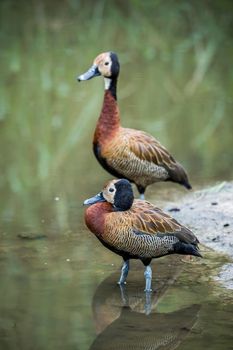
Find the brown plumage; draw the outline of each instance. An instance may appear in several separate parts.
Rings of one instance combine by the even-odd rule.
[[[201,256],[197,248],[198,241],[195,235],[187,228],[179,223],[173,218],[149,202],[141,200],[134,200],[132,187],[129,181],[125,179],[111,181],[107,184],[102,192],[96,196],[84,202],[84,204],[91,205],[85,212],[85,219],[87,227],[94,233],[104,246],[123,257],[124,263],[121,277],[119,283],[124,283],[128,274],[129,264],[129,259],[140,259],[146,267],[145,275],[147,283],[146,290],[150,290],[151,272],[149,265],[152,259],[166,255],[175,253],[189,255]]]
[[[113,175],[120,178],[123,177],[136,184],[139,192],[143,197],[146,187],[154,182],[163,181],[172,181],[180,184],[189,189],[191,188],[187,175],[184,169],[154,137],[142,131],[120,127],[120,114],[117,102],[116,92],[117,86],[117,80],[119,73],[119,62],[116,54],[111,52],[107,52],[97,56],[92,67],[85,73],[78,77],[78,81],[87,80],[99,75],[103,75],[105,80],[105,92],[102,110],[96,128],[93,141],[93,149],[96,157],[102,166]]]

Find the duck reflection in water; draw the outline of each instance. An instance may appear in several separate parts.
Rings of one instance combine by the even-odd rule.
[[[174,281],[178,275],[179,271],[174,275],[174,269],[172,266],[172,277],[167,279],[162,278],[156,281],[157,289],[155,293],[143,293],[140,284],[135,282],[130,283],[126,286],[116,286],[113,282],[116,277],[116,272],[102,282],[97,289],[93,299],[93,315],[97,336],[89,350],[134,349],[151,349],[161,349],[165,350],[172,349],[176,349],[189,333],[196,322],[200,306],[195,304],[167,313],[161,313],[156,310],[159,301]],[[179,264],[175,267],[179,270]]]

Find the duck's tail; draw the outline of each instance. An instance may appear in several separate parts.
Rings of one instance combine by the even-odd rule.
[[[165,181],[171,181],[179,184],[183,186],[189,190],[193,188],[192,187],[189,181],[188,176],[185,170],[180,163],[174,161],[175,163],[174,162],[173,167],[168,167],[164,165],[165,168],[168,172],[169,176],[167,180]]]

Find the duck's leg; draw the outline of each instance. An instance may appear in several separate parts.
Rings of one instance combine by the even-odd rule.
[[[125,284],[121,284],[119,285],[121,294],[121,299],[124,307],[125,306],[129,306],[129,300]]]
[[[151,313],[151,293],[147,291],[146,290],[145,297],[145,307],[144,305],[145,309],[145,314],[148,315]]]
[[[147,292],[151,292],[152,291],[151,287],[152,275],[152,270],[150,266],[151,259],[149,258],[147,259],[142,259],[143,265],[144,263],[145,269],[144,274],[146,282],[145,286],[145,290],[143,291]]]
[[[144,196],[145,190],[145,188],[144,187],[140,185],[136,185],[139,193],[140,194],[140,198],[141,200],[145,200],[145,194]]]
[[[119,280],[118,283],[118,284],[122,285],[120,284],[126,284],[126,279],[128,275],[129,269],[129,260],[124,260],[123,267],[122,265],[121,271],[121,275]]]
[[[151,287],[152,275],[152,270],[149,264],[148,266],[146,266],[144,274],[146,282],[145,287],[145,292],[150,292],[152,291]]]

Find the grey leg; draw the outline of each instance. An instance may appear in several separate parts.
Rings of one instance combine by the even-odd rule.
[[[152,291],[151,286],[152,274],[152,270],[150,266],[148,266],[150,265],[146,266],[144,274],[146,282],[145,289],[144,291],[146,292],[150,292]]]
[[[120,278],[118,282],[118,284],[126,284],[126,280],[129,270],[129,260],[126,260],[126,262],[125,260],[121,270],[121,274]]]
[[[151,293],[147,291],[145,293],[145,314],[148,315],[151,313]]]
[[[141,200],[145,200],[145,198],[144,194],[140,194],[140,198]]]
[[[129,306],[128,294],[127,293],[126,289],[125,284],[119,284],[121,294],[121,298],[123,306]]]

